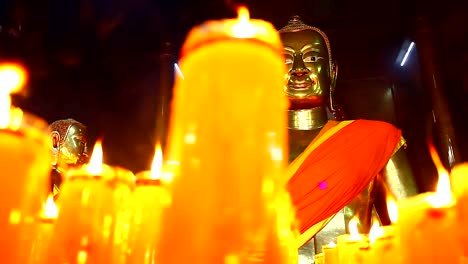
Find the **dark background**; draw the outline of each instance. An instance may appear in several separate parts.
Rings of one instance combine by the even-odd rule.
[[[448,103],[457,138],[457,145],[464,160],[468,159],[468,145],[464,138],[468,133],[466,125],[468,91],[467,68],[467,10],[462,1],[344,0],[297,0],[279,1],[257,0],[237,2],[217,0],[169,0],[165,1],[145,0],[51,0],[47,1],[25,0],[0,0],[0,60],[16,60],[28,67],[30,76],[26,92],[14,101],[23,108],[44,118],[49,122],[64,118],[75,118],[88,126],[90,131],[90,146],[101,135],[104,139],[105,162],[122,166],[136,172],[148,168],[152,157],[157,131],[161,131],[161,104],[169,102],[171,77],[167,67],[177,60],[179,50],[188,31],[205,20],[236,17],[235,6],[240,3],[247,4],[252,17],[271,21],[277,29],[285,25],[292,15],[299,14],[306,23],[323,29],[331,39],[333,57],[338,61],[339,69],[337,90],[363,86],[391,85],[400,97],[395,122],[409,138],[424,137],[424,123],[430,103],[421,78],[417,50],[410,57],[406,67],[397,66],[396,59],[405,42],[415,39],[417,17],[424,17],[430,26],[434,48],[434,57],[443,86],[443,93]],[[416,166],[432,166],[416,162]],[[367,95],[355,94],[357,98]]]

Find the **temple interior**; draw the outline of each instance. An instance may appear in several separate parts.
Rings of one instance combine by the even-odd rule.
[[[277,120],[269,115],[277,110],[266,103],[250,104],[255,98],[222,81],[243,84],[243,78],[228,79],[237,74],[250,76],[253,83],[264,79],[264,86],[277,83],[275,80],[284,77],[276,74],[274,65],[278,61],[270,58],[246,59],[243,71],[235,55],[238,50],[219,48],[216,56],[206,53],[204,60],[190,54],[196,54],[200,47],[219,40],[204,32],[219,29],[206,21],[236,20],[241,5],[247,7],[251,20],[262,20],[273,25],[275,36],[265,42],[285,56],[288,77],[302,80],[284,90],[289,97],[296,96],[297,101],[290,101],[288,112],[290,143],[283,151],[306,153],[318,132],[310,135],[290,122],[299,115],[290,111],[302,110],[303,73],[294,72],[304,70],[319,75],[328,70],[327,81],[312,76],[313,85],[326,83],[325,95],[319,94],[322,115],[310,112],[312,120],[325,117],[321,126],[311,123],[309,128],[322,128],[330,119],[383,121],[399,131],[397,139],[390,147],[383,144],[378,147],[381,152],[391,149],[381,167],[375,169],[384,179],[374,176],[355,191],[358,182],[343,193],[353,198],[339,206],[338,202],[320,205],[328,210],[305,211],[305,205],[298,206],[300,197],[290,194],[299,218],[300,246],[286,249],[300,254],[286,257],[266,254],[238,260],[222,250],[231,249],[227,242],[215,248],[220,253],[198,258],[197,253],[207,249],[203,245],[187,249],[187,258],[169,256],[185,250],[172,248],[171,231],[180,219],[157,236],[166,243],[157,246],[156,262],[82,256],[68,262],[55,256],[23,263],[181,263],[191,258],[195,263],[220,263],[218,257],[223,256],[225,263],[387,263],[387,262],[322,260],[319,257],[328,252],[325,250],[330,238],[350,232],[350,217],[357,215],[366,234],[377,216],[381,225],[391,225],[393,222],[387,212],[388,206],[384,193],[404,190],[405,197],[434,191],[441,173],[429,146],[434,144],[441,166],[450,173],[458,165],[466,166],[460,181],[468,186],[468,32],[467,5],[463,1],[373,0],[81,0],[81,1],[0,0],[0,72],[3,65],[20,65],[27,74],[21,91],[11,95],[12,105],[44,120],[48,125],[58,120],[74,120],[79,121],[73,125],[57,123],[55,132],[46,137],[52,141],[52,193],[59,192],[59,184],[66,183],[57,155],[70,155],[71,148],[85,153],[72,162],[88,161],[95,143],[102,140],[104,163],[116,168],[112,173],[137,175],[136,185],[150,185],[146,174],[154,165],[156,143],[160,143],[163,153],[186,156],[197,151],[186,146],[210,138],[225,143],[227,152],[248,151],[252,146],[239,143],[239,150],[223,141],[224,129],[219,134],[204,132],[185,135],[184,144],[174,143],[183,129],[189,131],[191,122],[216,128],[221,115],[234,123],[225,126],[233,129],[233,140],[250,143],[258,134],[248,134],[248,126],[255,122],[247,118],[253,111],[271,121],[272,127],[284,119]],[[313,35],[330,61],[318,56],[313,61],[299,60],[304,69],[294,68],[299,66],[295,55],[309,52],[304,46],[300,52],[289,46],[288,34],[319,28],[325,35]],[[320,190],[332,190],[332,180],[315,180],[312,176],[302,181],[300,173],[310,168],[301,164],[309,162],[305,154],[291,159],[286,171],[292,171],[286,190],[300,189],[301,182],[314,182]],[[194,180],[174,185],[173,195],[174,208],[159,220],[166,224],[170,217],[193,216],[193,223],[205,231],[204,219],[183,211],[184,186],[199,183]],[[468,241],[457,242],[464,253],[436,254],[425,259],[415,253],[393,263],[407,264],[416,258],[422,261],[417,263],[444,263],[437,260],[456,256],[457,261],[445,263],[468,263]],[[452,190],[457,196],[456,210],[461,215],[453,226],[463,226],[468,221],[468,194],[456,188],[454,177],[451,178]],[[228,162],[235,154],[208,156],[208,149],[220,150],[219,146],[205,148],[206,163],[222,164],[226,155],[225,178],[235,177],[238,168]],[[7,230],[0,246],[7,245],[8,234],[16,234],[4,222],[12,223],[12,212],[0,212],[0,228]],[[205,90],[200,75],[218,81],[221,93]],[[177,230],[176,234],[190,231],[197,244],[216,243],[188,228]],[[438,249],[442,251],[451,246],[437,246],[455,235],[429,241],[426,250]],[[347,150],[343,158],[332,153],[332,161],[360,154],[361,148]],[[77,138],[63,142],[61,129],[67,125],[67,133],[77,133]],[[410,180],[398,175],[398,186],[388,179],[399,170],[409,174]],[[29,194],[35,192],[26,181],[18,181],[29,186],[21,204],[30,202]],[[276,96],[273,85],[270,91],[262,91],[266,102]],[[200,195],[200,202],[209,202],[212,196],[194,191],[194,196]],[[262,166],[250,165],[248,161],[244,171],[247,175]],[[191,206],[207,217],[216,215],[197,207],[195,200]],[[238,120],[235,117],[246,116],[238,129],[230,127]],[[315,71],[308,66],[317,60],[325,62]],[[359,133],[363,143],[366,139],[382,142],[391,136],[379,140]],[[380,152],[375,151],[367,162],[376,162]],[[22,263],[11,260],[18,257],[0,256],[8,263]],[[201,188],[210,188],[220,183],[215,179]],[[249,54],[267,53],[265,50],[255,52],[257,47],[245,52]],[[395,232],[411,232],[409,224]],[[181,246],[192,243],[189,238],[179,240]],[[235,189],[226,188],[226,195],[236,195]],[[344,118],[336,118],[335,103]],[[262,211],[250,203],[243,204],[247,208]],[[120,209],[110,206],[106,212],[111,214]],[[245,179],[223,183],[235,186]],[[57,227],[61,233],[74,225]],[[466,226],[457,230],[468,236]],[[0,73],[0,90],[5,80]],[[219,199],[219,202],[246,202]],[[70,192],[62,197],[73,200]],[[318,165],[325,158],[315,157]],[[2,177],[6,178],[13,174],[7,171]],[[222,105],[225,96],[233,96]],[[0,149],[6,141],[0,138]],[[311,190],[300,190],[302,196]],[[434,220],[433,225],[446,226]],[[7,190],[8,195],[20,195]],[[6,204],[10,198],[0,198]],[[225,236],[235,232],[220,232]],[[62,144],[69,150],[60,150]],[[278,49],[278,41],[284,41]],[[277,165],[269,165],[268,171]],[[206,223],[219,224],[214,220]]]

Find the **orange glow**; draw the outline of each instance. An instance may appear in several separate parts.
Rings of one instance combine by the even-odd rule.
[[[369,233],[369,240],[370,244],[373,244],[377,239],[378,238],[383,236],[384,235],[384,231],[383,230],[380,226],[380,224],[378,220],[374,219],[373,222],[372,226]]]
[[[102,174],[103,168],[103,152],[101,140],[98,140],[95,145],[87,168],[88,172],[93,175],[98,175]]]
[[[0,128],[5,128],[9,127],[14,130],[18,129],[22,119],[23,113],[20,109],[11,107],[11,101],[10,94],[20,91],[24,84],[26,79],[26,72],[21,66],[14,64],[0,64]]]
[[[257,32],[257,30],[255,26],[248,21],[250,21],[250,17],[248,9],[244,6],[240,6],[237,11],[238,15],[237,22],[233,25],[232,29],[232,33],[234,37],[241,38],[250,38],[255,36]]]
[[[158,143],[156,147],[155,153],[152,164],[151,171],[150,175],[151,179],[161,179],[162,169],[163,160],[163,156],[160,143],[159,145]]]
[[[43,207],[42,216],[45,218],[53,219],[57,218],[58,214],[58,209],[53,199],[53,195],[51,194],[50,194],[46,201],[46,202]]]
[[[387,202],[387,208],[389,215],[389,217],[392,223],[396,223],[398,219],[398,209],[397,204],[393,196],[389,195],[387,195],[386,204]]]
[[[433,198],[429,198],[429,202],[436,208],[453,204],[454,202],[453,196],[451,190],[451,186],[449,174],[442,164],[442,163],[433,144],[429,142],[429,150],[433,161],[437,169],[439,178],[436,190],[436,194]]]
[[[350,235],[350,238],[353,239],[358,239],[360,238],[359,233],[358,227],[359,221],[357,218],[358,217],[354,217],[349,221],[348,226],[349,231]]]

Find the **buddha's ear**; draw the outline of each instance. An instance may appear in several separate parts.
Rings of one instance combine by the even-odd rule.
[[[60,134],[56,131],[54,131],[50,133],[50,138],[52,145],[52,150],[57,151],[58,151],[60,138]]]
[[[331,90],[334,90],[335,86],[336,88],[336,83],[338,71],[338,63],[337,65],[336,61],[333,61],[331,66],[330,73],[330,80],[331,78],[330,86]]]

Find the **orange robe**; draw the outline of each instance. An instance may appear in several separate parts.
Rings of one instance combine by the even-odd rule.
[[[321,131],[301,155],[296,158],[289,166],[287,188],[290,193],[292,201],[295,207],[301,235],[300,244],[304,243],[315,235],[328,221],[333,216],[366,188],[371,181],[385,166],[399,145],[402,132],[390,124],[380,121],[356,120],[354,121],[330,121]]]

